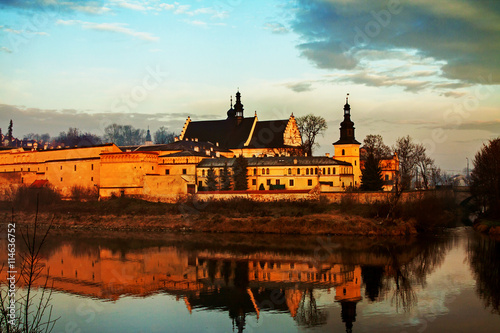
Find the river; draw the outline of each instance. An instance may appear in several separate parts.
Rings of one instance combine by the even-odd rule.
[[[52,231],[42,249],[43,276],[47,277],[52,290],[53,317],[59,317],[53,332],[447,332],[496,332],[500,326],[500,244],[465,228],[457,228],[438,235],[407,238],[387,238],[218,234],[129,233],[125,232]]]

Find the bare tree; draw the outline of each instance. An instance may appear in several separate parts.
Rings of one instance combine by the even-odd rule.
[[[155,144],[165,144],[174,142],[175,134],[174,132],[169,132],[166,127],[162,126],[154,133],[154,140]]]
[[[368,134],[363,141],[363,147],[366,153],[366,157],[372,153],[377,161],[382,158],[391,156],[392,154],[390,147],[384,144],[382,136],[377,134],[378,135]]]
[[[316,136],[320,134],[322,135],[327,128],[327,124],[325,119],[320,116],[316,116],[312,114],[307,115],[302,117],[297,118],[297,124],[302,136],[304,151],[310,157],[314,148],[318,144],[315,142]]]
[[[400,176],[398,180],[401,190],[406,190],[410,189],[412,177],[416,166],[416,144],[412,142],[412,138],[408,135],[409,136],[398,138],[394,149],[398,156],[400,165]]]

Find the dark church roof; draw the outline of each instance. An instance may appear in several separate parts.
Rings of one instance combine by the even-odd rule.
[[[289,147],[284,145],[283,137],[283,133],[288,123],[288,120],[274,120],[270,121],[259,121],[256,125],[248,148],[254,148],[269,147],[278,148]]]
[[[253,118],[243,118],[239,120],[235,118],[228,118],[224,120],[208,121],[194,121],[190,122],[185,133],[183,138],[192,139],[196,139],[207,142],[218,143],[220,147],[229,149],[232,148],[243,148],[244,144],[247,140],[251,131],[255,119]]]

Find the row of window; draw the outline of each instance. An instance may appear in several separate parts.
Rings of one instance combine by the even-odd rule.
[[[318,175],[318,173],[325,175],[336,175],[336,167],[327,167],[319,168],[315,168],[307,168],[303,169],[299,168],[295,169],[289,168],[284,170],[284,174],[292,175],[295,170],[297,175]],[[268,168],[262,168],[260,175],[270,175],[270,169]],[[258,169],[254,167],[253,172],[254,176],[258,175]],[[209,172],[202,169],[202,177],[206,177],[204,176]],[[341,171],[342,173],[346,173],[347,168],[343,168]],[[221,174],[222,169],[218,170]],[[168,174],[170,173],[165,173]]]

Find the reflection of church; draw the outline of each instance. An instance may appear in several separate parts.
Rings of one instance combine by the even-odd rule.
[[[326,323],[326,316],[316,305],[313,291],[336,289],[335,301],[342,303],[342,320],[351,327],[355,319],[355,303],[360,300],[361,268],[357,265],[347,265],[328,262],[315,262],[313,257],[296,255],[283,256],[262,252],[245,257],[226,253],[203,251],[190,252],[180,251],[176,247],[148,248],[128,253],[114,252],[110,249],[100,248],[78,254],[71,245],[63,245],[56,248],[50,255],[43,259],[44,275],[49,274],[49,285],[53,285],[53,289],[83,296],[115,301],[124,296],[134,296],[145,297],[161,292],[176,296],[177,300],[183,300],[188,311],[205,310],[227,311],[236,330],[243,331],[247,315],[254,315],[257,319],[266,311],[289,313],[298,325],[315,326]]]

